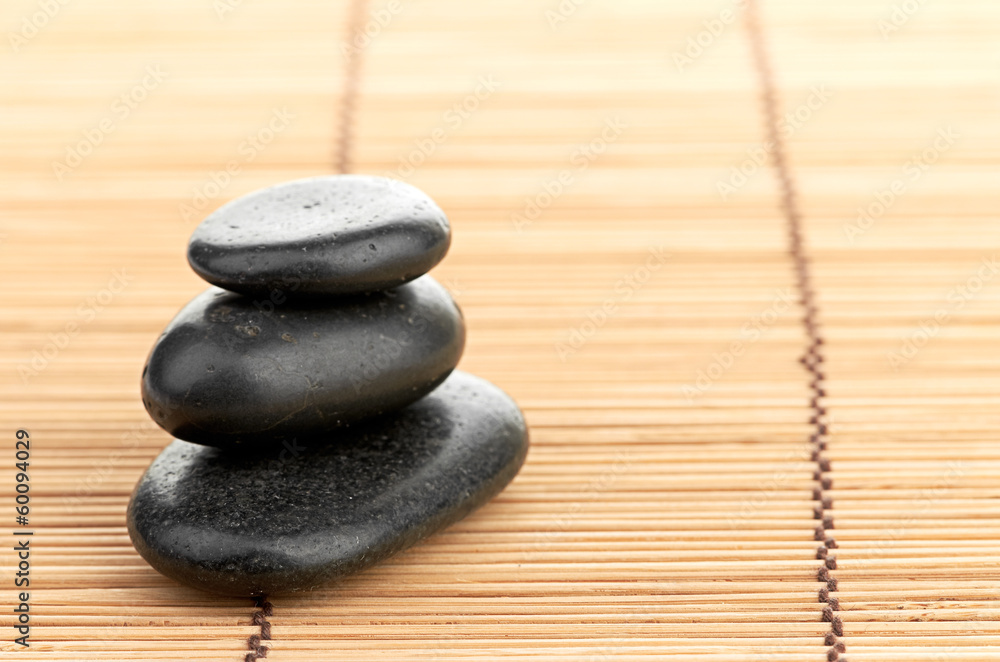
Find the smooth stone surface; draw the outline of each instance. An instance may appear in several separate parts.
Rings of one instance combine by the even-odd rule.
[[[262,189],[232,201],[208,216],[192,234],[187,255],[192,268],[206,281],[223,288],[261,298],[280,291],[281,295],[336,295],[368,292],[394,287],[423,275],[443,258],[450,244],[450,228],[445,214],[427,195],[409,184],[378,176],[338,175],[297,180]]]
[[[192,587],[232,596],[270,595],[311,589],[374,564],[459,519],[494,496],[515,476],[525,457],[529,442],[523,417],[512,400],[488,381],[457,371],[429,396],[395,413],[284,449],[282,453],[248,454],[175,441],[157,457],[137,484],[128,508],[128,529],[136,549],[158,571]]]
[[[448,292],[428,275],[393,290],[337,300],[333,303],[290,301],[266,307],[243,296],[213,288],[200,295],[181,310],[154,345],[142,375],[142,400],[153,419],[171,434],[185,440],[217,446],[278,445],[285,439],[307,436],[402,407],[430,392],[455,368],[464,347],[465,331],[463,317]]]

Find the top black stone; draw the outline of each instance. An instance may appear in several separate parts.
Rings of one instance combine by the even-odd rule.
[[[297,180],[262,189],[232,201],[209,215],[194,232],[189,243],[188,258],[193,269],[208,282],[231,291],[265,298],[277,292],[282,296],[355,294],[391,288],[423,275],[443,258],[450,244],[450,228],[445,214],[427,195],[411,185],[384,177],[340,175]]]

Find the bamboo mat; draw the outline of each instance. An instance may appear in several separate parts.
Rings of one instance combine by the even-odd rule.
[[[743,2],[372,0],[372,4],[307,0],[174,0],[167,2],[5,0],[0,13],[11,47],[0,56],[2,111],[0,432],[3,436],[0,658],[36,660],[244,660],[255,625],[251,600],[220,599],[176,585],[149,568],[130,546],[123,520],[130,488],[169,437],[149,422],[138,397],[138,378],[146,353],[174,312],[204,287],[184,262],[186,239],[202,216],[229,199],[274,182],[346,169],[402,178],[426,190],[450,214],[455,236],[450,254],[434,273],[453,293],[469,321],[469,340],[461,367],[499,383],[524,406],[534,443],[523,472],[501,496],[466,520],[375,569],[308,596],[274,597],[268,660],[657,659],[720,661],[1000,660],[1000,471],[998,370],[997,169],[1000,158],[1000,6],[980,0],[811,3],[771,0],[760,6],[761,33],[772,67],[789,174],[796,193],[821,345],[825,419],[812,422],[810,375],[799,360],[808,345],[795,269]],[[31,431],[31,648],[14,646],[14,433]],[[816,526],[838,546],[817,560]],[[825,424],[825,449],[810,439]]]

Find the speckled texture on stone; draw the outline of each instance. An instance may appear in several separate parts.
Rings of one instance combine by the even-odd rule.
[[[271,444],[281,448],[281,440],[310,435],[402,407],[430,392],[454,369],[464,349],[465,330],[462,315],[447,291],[428,275],[392,290],[342,299],[335,302],[289,301],[268,308],[243,296],[211,288],[182,309],[154,345],[142,375],[142,399],[153,420],[180,439],[221,447]]]
[[[248,454],[175,441],[156,458],[137,485],[128,508],[128,529],[135,547],[151,565],[165,575],[196,588],[232,596],[268,595],[306,590],[368,567],[454,522],[493,497],[515,476],[525,457],[528,445],[526,425],[518,408],[506,394],[485,380],[457,371],[430,395],[399,411],[316,439],[302,439],[279,452]]]
[[[296,180],[256,191],[226,204],[208,216],[192,234],[187,255],[192,268],[205,280],[222,288],[260,298],[272,296],[335,295],[368,292],[397,286],[425,273],[442,259],[450,245],[450,228],[444,212],[423,192],[408,184],[379,176],[339,175]]]

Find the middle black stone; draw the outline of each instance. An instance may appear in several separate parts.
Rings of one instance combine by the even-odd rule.
[[[212,287],[180,310],[153,347],[142,377],[143,402],[152,417],[161,427],[180,439],[220,447],[259,446],[334,429],[344,424],[396,410],[424,396],[442,382],[456,366],[464,348],[465,330],[461,313],[446,290],[428,275],[398,288],[361,296],[320,301],[288,301],[276,306],[261,304],[243,296]]]

